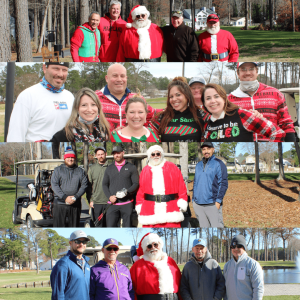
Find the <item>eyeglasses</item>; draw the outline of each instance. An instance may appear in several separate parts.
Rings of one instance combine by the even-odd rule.
[[[240,70],[243,72],[247,72],[248,71],[253,72],[255,69],[255,67],[252,67],[248,69],[246,68],[241,68]]]
[[[81,243],[85,245],[86,244],[89,242],[87,240],[81,241],[83,240],[75,240],[73,241],[77,244],[81,244]]]
[[[141,16],[143,18],[147,15],[143,14],[140,14],[142,15],[136,15],[136,18],[139,19],[140,19]]]
[[[154,243],[154,244],[147,245],[148,250],[149,249],[152,249],[153,245],[155,248],[158,248],[159,244],[158,243]]]
[[[106,250],[110,251],[114,250],[113,251],[117,252],[119,249],[120,248],[112,247],[107,247]]]
[[[159,157],[161,156],[161,153],[157,152],[159,153],[151,153],[151,156],[154,157],[156,156]]]
[[[236,245],[234,246],[230,246],[230,249],[235,249],[236,248],[240,249],[244,247],[241,245]]]

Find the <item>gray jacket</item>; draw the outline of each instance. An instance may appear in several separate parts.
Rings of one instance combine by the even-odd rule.
[[[81,197],[85,192],[88,185],[88,181],[83,169],[79,167],[75,166],[71,168],[66,166],[67,165],[63,164],[54,169],[51,179],[51,187],[55,194],[54,199],[55,204],[65,204],[65,201],[68,196],[75,196],[76,200],[73,206],[81,207]]]
[[[184,267],[182,274],[180,290],[181,295],[183,300],[221,300],[225,293],[225,280],[220,267],[216,260],[212,259],[211,255],[208,249],[203,262],[203,267],[201,268],[193,253],[189,261]]]

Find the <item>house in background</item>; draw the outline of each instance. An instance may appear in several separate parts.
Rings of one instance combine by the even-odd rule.
[[[41,271],[52,270],[55,265],[58,261],[58,259],[53,259],[53,264],[51,269],[51,259],[47,261],[39,265],[41,266],[39,267]]]
[[[236,27],[244,27],[245,25],[245,17],[232,17],[230,18],[230,22],[228,22],[228,17],[226,17],[221,19],[220,20],[220,25],[228,25]],[[250,27],[251,23],[250,20],[248,20],[248,24]]]
[[[209,9],[205,7],[201,7],[200,9],[195,9],[195,29],[198,30],[206,28],[206,24],[207,18],[210,14],[215,14],[215,7],[213,7]],[[192,18],[191,9],[186,9],[184,10],[183,11],[183,16],[185,25],[192,27]]]

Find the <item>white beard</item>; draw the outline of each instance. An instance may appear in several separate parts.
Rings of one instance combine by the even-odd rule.
[[[153,249],[149,251],[146,251],[144,254],[144,258],[148,261],[157,261],[161,259],[162,255],[162,250],[158,249],[153,250]]]
[[[220,25],[216,26],[218,27],[212,28],[207,28],[207,32],[213,35],[217,34],[220,30]]]
[[[134,27],[137,28],[142,28],[146,27],[149,23],[150,21],[147,19],[142,21],[135,20],[134,23]]]
[[[158,160],[156,160],[151,157],[150,156],[149,162],[151,166],[157,166],[161,164],[163,160],[162,154]]]

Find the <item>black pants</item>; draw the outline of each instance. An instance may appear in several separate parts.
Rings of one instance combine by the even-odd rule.
[[[133,204],[132,202],[124,205],[111,205],[106,214],[106,223],[107,227],[118,227],[118,224],[120,220],[121,217],[123,221],[122,226],[123,227],[131,227],[131,216],[133,208]]]
[[[81,207],[74,206],[70,205],[64,205],[55,204],[53,210],[53,227],[79,227],[80,223],[80,221]]]
[[[100,215],[106,209],[107,205],[108,204],[94,204],[94,209],[92,209],[94,223],[96,220]],[[106,213],[98,224],[99,223],[97,227],[106,227]]]

